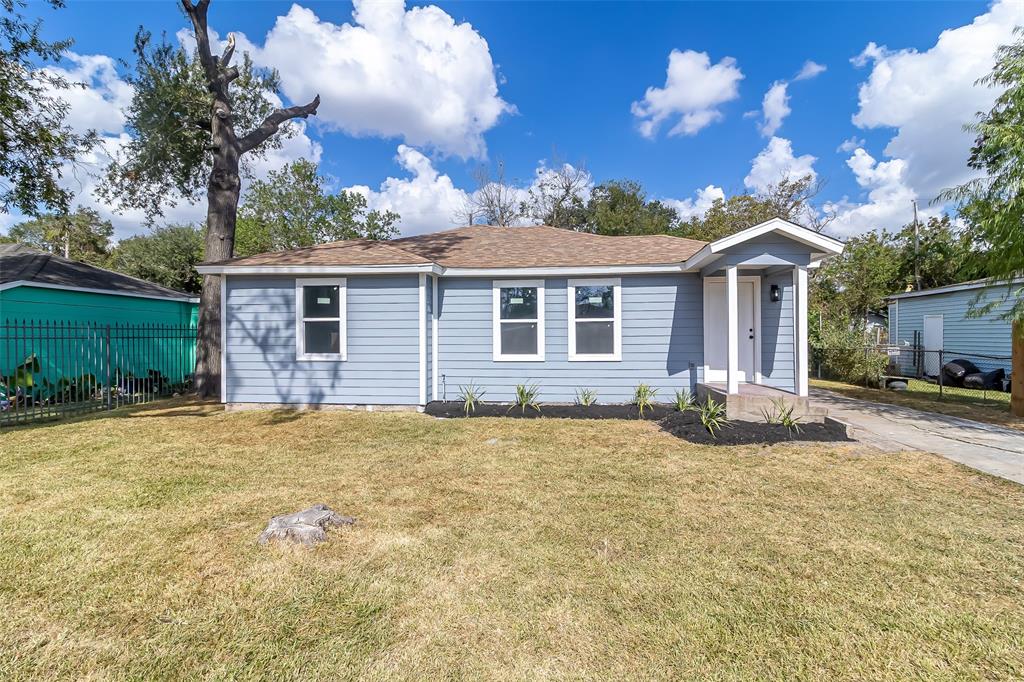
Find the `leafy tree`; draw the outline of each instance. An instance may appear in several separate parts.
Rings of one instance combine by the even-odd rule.
[[[256,69],[248,58],[243,56],[241,67],[231,65],[236,43],[231,35],[222,54],[214,56],[208,33],[207,13],[211,0],[180,0],[194,30],[197,52],[193,55],[166,42],[153,43],[150,33],[140,29],[136,37],[134,73],[127,78],[135,92],[126,113],[126,127],[131,137],[121,156],[109,167],[105,195],[124,206],[142,208],[151,219],[160,214],[161,204],[176,195],[189,200],[198,200],[205,186],[208,207],[205,240],[205,257],[212,261],[232,257],[244,159],[281,143],[278,133],[288,134],[287,122],[317,113],[319,97],[304,105],[275,109],[278,80],[275,72]],[[196,389],[201,397],[219,392],[220,352],[220,285],[218,276],[205,276],[200,304],[196,375]]]
[[[920,285],[922,289],[945,286],[986,276],[986,272],[976,257],[976,253],[985,249],[976,243],[973,234],[968,230],[956,231],[948,215],[930,218],[918,231],[918,247],[915,255],[913,223],[906,225],[897,236],[899,269],[899,285],[896,291],[902,291],[908,286],[915,286],[915,261],[920,277]]]
[[[970,225],[974,238],[989,247],[975,256],[988,273],[1007,283],[1007,297],[1012,303],[1006,314],[1014,325],[1013,342],[1014,355],[1011,409],[1015,415],[1024,415],[1024,286],[1012,282],[1024,274],[1024,133],[1024,26],[1014,31],[1017,38],[1014,43],[998,48],[994,70],[978,82],[980,86],[1003,88],[992,109],[965,128],[977,135],[967,163],[970,167],[984,173],[983,177],[944,192],[938,199],[956,201]],[[986,306],[980,306],[978,314],[986,312]]]
[[[841,255],[826,260],[815,273],[811,285],[811,307],[826,320],[832,322],[841,327],[862,326],[870,313],[884,313],[886,309],[885,298],[900,290],[901,272],[900,249],[891,235],[884,231],[880,233],[873,232],[849,239]]]
[[[113,234],[113,226],[109,221],[101,219],[95,210],[80,207],[72,214],[50,214],[17,224],[11,227],[8,233],[10,239],[48,252],[58,254],[71,259],[101,266],[106,263],[110,247],[110,240]]]
[[[726,237],[775,217],[780,217],[821,232],[833,216],[819,216],[811,203],[823,187],[823,183],[808,175],[794,180],[784,179],[759,193],[735,195],[726,199],[716,199],[704,215],[693,217],[679,224],[672,234],[709,242]]]
[[[678,220],[678,215],[673,208],[656,200],[650,200],[640,184],[632,180],[608,181],[594,187],[586,207],[586,220],[583,231],[606,235],[629,235],[662,234],[669,232]]]
[[[170,225],[154,229],[149,234],[130,237],[119,242],[112,252],[107,266],[116,271],[189,293],[200,293],[203,280],[194,268],[203,260],[203,230],[201,226],[185,224],[181,225]]]
[[[90,149],[98,141],[95,132],[77,133],[64,123],[70,106],[54,93],[74,86],[50,70],[39,68],[38,63],[57,62],[71,46],[71,40],[47,42],[40,35],[41,21],[27,21],[18,11],[28,4],[23,0],[0,0],[0,140],[0,205],[5,213],[15,209],[25,214],[36,215],[42,206],[62,213],[68,209],[72,194],[60,185],[62,166]],[[54,8],[63,7],[63,0],[46,0]]]
[[[522,212],[538,223],[568,229],[583,230],[587,221],[586,198],[591,182],[591,176],[581,164],[574,165],[556,160],[552,167],[543,169],[528,191],[528,196],[522,207]]]
[[[263,252],[296,248],[345,239],[386,239],[397,236],[398,215],[392,212],[367,211],[366,200],[361,194],[343,191],[334,195],[327,190],[325,178],[319,175],[317,165],[301,158],[281,170],[271,172],[267,181],[255,181],[247,191],[239,211],[235,249],[237,254],[242,256]]]

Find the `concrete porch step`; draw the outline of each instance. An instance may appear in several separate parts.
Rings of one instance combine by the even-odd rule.
[[[806,422],[823,422],[828,415],[828,410],[818,404],[813,404],[805,397],[801,397],[789,392],[757,384],[740,384],[739,393],[730,395],[724,384],[712,383],[697,383],[696,397],[701,403],[709,397],[715,401],[725,404],[728,418],[752,421],[764,421],[764,410],[773,411],[779,402],[788,407],[793,406],[793,415]]]

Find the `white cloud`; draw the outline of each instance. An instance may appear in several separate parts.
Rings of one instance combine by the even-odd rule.
[[[826,66],[815,62],[812,60],[807,60],[803,65],[801,69],[793,79],[794,81],[798,81],[811,79],[819,75],[827,70]]]
[[[999,91],[975,85],[976,80],[990,72],[994,63],[994,52],[1000,45],[1013,42],[1013,27],[1024,23],[1024,4],[1017,0],[1002,0],[967,25],[943,31],[930,49],[922,52],[913,49],[893,50],[871,43],[852,61],[857,65],[872,65],[870,76],[859,88],[859,109],[852,120],[860,128],[894,127],[897,131],[884,150],[886,156],[905,162],[905,182],[926,201],[933,199],[942,189],[965,181],[975,174],[965,166],[973,136],[961,130],[963,125],[974,120],[976,112],[990,109]]]
[[[824,207],[826,213],[836,213],[836,218],[829,226],[828,231],[842,237],[851,236],[869,231],[886,229],[893,231],[910,222],[912,215],[912,201],[918,196],[906,182],[908,164],[901,158],[882,162],[877,161],[862,148],[857,148],[847,162],[859,186],[868,192],[866,202],[857,204],[845,197],[837,202],[826,203]],[[923,206],[919,208],[921,217],[925,218],[938,212]]]
[[[766,136],[772,136],[781,126],[783,121],[791,112],[789,105],[789,97],[787,91],[788,83],[784,81],[776,81],[764,95],[762,105],[763,121],[759,126],[760,132]]]
[[[683,199],[663,199],[662,202],[675,209],[682,220],[687,220],[691,218],[704,216],[716,200],[725,200],[725,191],[720,187],[710,184],[701,189],[697,189],[695,197]]]
[[[411,235],[448,229],[453,226],[452,218],[456,211],[464,205],[466,194],[463,190],[456,188],[448,175],[439,173],[434,167],[430,159],[417,150],[405,145],[399,145],[395,161],[412,177],[403,178],[387,177],[376,191],[365,185],[352,186],[345,189],[365,195],[370,210],[390,210],[399,214],[401,219],[399,224],[403,235]]]
[[[765,148],[753,159],[750,173],[744,179],[744,184],[749,188],[755,191],[764,191],[769,187],[783,180],[795,180],[809,175],[816,179],[817,174],[813,167],[816,157],[808,154],[797,157],[793,153],[791,140],[778,137],[772,137]]]
[[[294,4],[286,15],[279,17],[260,48],[238,34],[239,49],[248,50],[256,63],[279,70],[283,92],[294,102],[305,102],[320,94],[321,102],[316,119],[322,125],[357,136],[401,137],[407,144],[428,147],[465,158],[487,156],[483,134],[495,125],[502,115],[516,110],[499,96],[494,64],[486,40],[468,23],[459,23],[437,6],[415,7],[406,11],[403,0],[354,0],[353,23],[335,24],[319,18],[313,11]]]
[[[738,84],[744,77],[733,57],[726,57],[712,66],[708,53],[703,52],[674,50],[670,53],[665,86],[661,88],[651,87],[647,89],[643,100],[632,103],[631,111],[639,121],[639,129],[642,135],[649,138],[655,137],[662,123],[677,116],[680,120],[669,130],[669,135],[693,135],[708,125],[723,118],[719,106],[738,97]]]
[[[866,144],[865,140],[856,136],[852,136],[845,140],[837,147],[836,151],[842,153],[849,153],[860,147],[862,147]]]

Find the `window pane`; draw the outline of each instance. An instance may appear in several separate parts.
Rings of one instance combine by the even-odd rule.
[[[576,354],[582,354],[609,355],[614,353],[614,322],[576,322]]]
[[[307,285],[303,287],[304,309],[304,317],[340,317],[340,304],[339,287],[335,285]]]
[[[537,319],[537,288],[533,287],[500,288],[500,319]]]
[[[336,354],[340,353],[340,325],[337,321],[328,322],[323,321],[319,322],[304,322],[305,337],[304,350],[306,354]]]
[[[500,325],[501,331],[501,354],[506,355],[536,355],[538,347],[537,331],[539,326],[535,323],[504,323]]]
[[[576,318],[580,319],[591,318],[614,318],[614,286],[580,286],[575,289]]]

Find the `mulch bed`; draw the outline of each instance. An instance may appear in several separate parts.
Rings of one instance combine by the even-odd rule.
[[[781,425],[735,420],[712,437],[700,422],[698,414],[693,411],[679,412],[671,405],[657,405],[645,411],[642,420],[657,421],[661,429],[677,437],[693,443],[727,445],[774,443],[807,441],[812,442],[850,442],[845,430],[833,425],[818,423],[800,424],[800,431],[792,431]],[[553,418],[582,419],[642,419],[635,405],[541,405],[540,411],[507,404],[487,403],[478,405],[475,411],[466,416],[462,402],[430,402],[425,409],[425,413],[434,417],[451,418],[503,417],[520,419]]]

